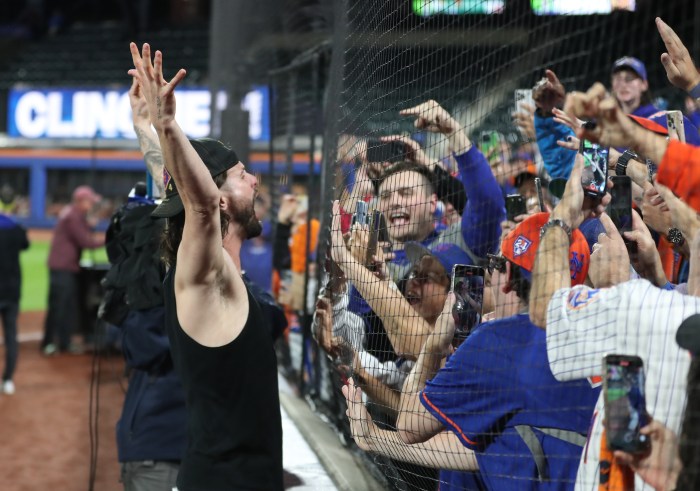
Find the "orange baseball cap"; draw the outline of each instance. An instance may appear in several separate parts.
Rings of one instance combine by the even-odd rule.
[[[524,271],[527,279],[531,279],[531,273],[534,266],[537,251],[540,241],[540,231],[543,225],[549,221],[549,213],[544,212],[531,215],[523,221],[503,239],[501,246],[501,253],[509,261],[521,267]],[[590,263],[590,248],[581,230],[575,229],[572,233],[572,240],[569,250],[569,260],[572,286],[584,283]]]
[[[668,133],[668,129],[657,120],[649,118],[645,118],[629,114],[629,117],[638,124],[646,129],[658,134],[666,136]],[[663,118],[665,124],[665,114]]]

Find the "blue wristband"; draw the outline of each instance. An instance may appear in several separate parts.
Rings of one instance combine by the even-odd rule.
[[[687,93],[694,99],[699,99],[700,97],[700,84],[698,84],[692,89]]]

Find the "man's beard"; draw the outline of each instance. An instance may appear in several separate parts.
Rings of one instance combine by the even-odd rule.
[[[254,204],[249,205],[251,206],[238,208],[234,206],[231,212],[231,219],[236,223],[242,226],[246,239],[250,239],[259,236],[262,232],[262,224],[257,218],[255,213]]]

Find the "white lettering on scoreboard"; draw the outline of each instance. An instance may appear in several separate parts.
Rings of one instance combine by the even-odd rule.
[[[33,138],[91,138],[95,137],[125,139],[135,139],[128,93],[124,90],[84,90],[58,89],[54,90],[12,90],[9,95],[8,114],[8,132],[10,136]],[[210,133],[210,91],[206,89],[183,89],[177,91],[177,121],[185,133],[192,138],[207,137]],[[267,124],[267,87],[259,87],[247,94],[241,106],[250,113],[249,133],[252,140],[266,139],[269,135]]]

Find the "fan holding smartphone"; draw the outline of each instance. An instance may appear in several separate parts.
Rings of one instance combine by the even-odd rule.
[[[607,211],[611,219],[622,236],[627,248],[628,252],[633,253],[637,252],[637,243],[626,238],[623,232],[630,232],[633,230],[632,215],[632,198],[631,179],[627,176],[611,176],[611,180],[613,184],[611,191],[610,189],[611,200]]]
[[[649,423],[650,419],[646,409],[645,392],[645,380],[643,362],[641,357],[612,354],[604,356],[603,362],[605,415],[605,427],[608,450],[620,450],[633,454],[645,453],[649,448],[649,442],[647,437],[640,433],[641,429]]]
[[[553,483],[555,488],[564,488],[559,484],[575,480],[592,412],[599,393],[585,380],[562,382],[555,379],[549,367],[546,333],[531,322],[527,313],[533,264],[542,226],[548,219],[548,213],[537,213],[527,218],[506,236],[500,248],[501,255],[491,257],[489,268],[493,275],[495,304],[505,303],[507,292],[515,291],[519,313],[479,324],[449,357],[442,369],[434,360],[435,354],[444,355],[446,342],[443,329],[436,329],[425,343],[425,348],[412,371],[401,395],[401,407],[396,425],[402,442],[411,445],[429,441],[444,430],[456,435],[463,446],[473,451],[479,470],[494,469],[497,465],[500,472],[488,474],[488,489],[514,489],[513,483],[518,482],[523,489],[546,489],[540,483]],[[483,275],[472,266],[457,263],[453,268],[454,303],[451,311],[444,309],[437,325],[443,326],[454,319],[456,332],[477,318]],[[589,249],[582,233],[576,229],[571,246],[571,257],[584,259]],[[576,270],[575,277],[580,282],[584,281],[586,265],[582,264],[581,271]],[[465,465],[459,470],[475,470],[468,467],[469,459],[461,459]]]
[[[584,159],[584,165],[581,177],[581,184],[586,195],[596,199],[600,199],[605,195],[608,170],[609,148],[581,139],[580,151]]]
[[[455,301],[452,312],[455,323],[455,331],[453,344],[457,346],[466,339],[475,327],[481,323],[483,311],[484,279],[485,272],[484,268],[465,264],[455,264],[452,269],[452,278],[450,290],[455,296]]]
[[[384,141],[378,138],[371,138],[367,140],[367,150],[366,154],[368,162],[377,163],[382,163],[386,162],[394,164],[401,161],[406,158],[406,151],[405,144],[400,141]]]

